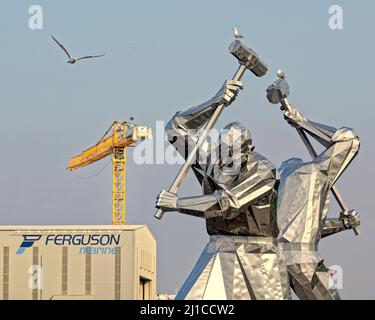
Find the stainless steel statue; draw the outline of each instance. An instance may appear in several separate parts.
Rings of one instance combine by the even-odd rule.
[[[318,252],[318,244],[321,238],[352,228],[357,230],[360,221],[358,213],[354,210],[348,211],[334,184],[358,153],[360,143],[357,135],[352,129],[344,127],[339,129],[313,122],[304,117],[297,109],[288,102],[289,86],[282,71],[278,73],[279,79],[267,89],[267,99],[274,104],[281,103],[284,116],[288,123],[295,127],[314,158],[311,162],[303,162],[302,159],[293,158],[284,162],[279,170],[281,174],[278,192],[277,217],[279,232],[278,239],[287,261],[291,286],[300,299],[340,299],[339,294],[335,288],[330,274]],[[341,207],[345,209],[340,218],[334,219],[327,218],[329,206],[329,191],[332,190]],[[323,145],[324,150],[320,155],[316,154],[305,133],[309,135]]]
[[[158,212],[154,215],[160,220],[165,212],[174,211],[205,219],[210,240],[192,271],[177,294],[176,299],[291,299],[291,286],[300,299],[339,299],[339,295],[333,284],[329,270],[318,253],[318,244],[321,238],[352,228],[358,235],[360,219],[357,212],[348,208],[334,184],[357,154],[359,149],[359,138],[352,129],[344,128],[337,129],[310,121],[288,102],[289,86],[282,71],[278,72],[279,79],[267,89],[267,98],[272,104],[280,103],[286,120],[296,129],[313,159],[310,163],[294,158],[285,161],[279,170],[265,157],[255,152],[250,131],[238,122],[229,123],[220,134],[217,143],[209,134],[223,110],[233,102],[242,87],[241,78],[247,68],[259,77],[266,73],[267,67],[252,50],[237,40],[230,45],[230,52],[240,61],[240,66],[233,79],[226,81],[216,95],[207,102],[182,112],[177,112],[167,125],[166,130],[169,141],[186,160],[170,189],[159,194],[156,205]],[[178,197],[177,192],[190,167],[202,186],[203,195],[191,197]],[[331,190],[342,210],[340,218],[327,218]],[[307,133],[326,148],[318,156],[309,140]]]
[[[263,156],[253,151],[254,148],[249,130],[236,121],[226,126],[220,136],[218,145],[208,139],[201,146],[192,165],[192,169],[202,187],[203,196],[179,198],[175,193],[164,191],[157,198],[157,208],[167,211],[175,211],[205,219],[207,231],[210,236],[210,240],[192,271],[175,298],[178,299],[290,299],[291,297],[285,260],[278,247],[276,240],[278,232],[276,216],[276,206],[278,179],[278,173],[274,165]],[[201,131],[205,129],[219,105],[228,106],[233,102],[242,86],[242,82],[229,79],[212,99],[207,102],[183,112],[177,112],[167,125],[166,130],[170,142],[186,160],[199,142]]]

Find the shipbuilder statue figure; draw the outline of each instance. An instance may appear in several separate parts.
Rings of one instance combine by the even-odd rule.
[[[177,294],[176,299],[221,299],[225,300],[240,299],[290,299],[291,297],[285,261],[277,246],[276,238],[278,234],[276,208],[278,173],[274,165],[262,155],[255,152],[250,132],[246,127],[238,122],[234,122],[227,125],[221,132],[218,144],[208,139],[200,149],[192,169],[202,188],[203,195],[192,197],[179,197],[174,193],[162,191],[157,199],[157,207],[169,212],[174,211],[204,219],[210,239],[195,266]],[[222,87],[214,97],[207,102],[182,112],[177,112],[167,125],[166,130],[169,141],[185,159],[198,141],[199,134],[212,116],[218,105],[223,104],[227,107],[234,101],[242,86],[242,82],[229,80]]]
[[[299,158],[293,158],[286,161],[280,167],[280,184],[278,192],[277,218],[279,231],[278,240],[281,248],[286,257],[291,286],[300,299],[315,300],[327,299],[331,300],[340,298],[338,291],[335,287],[330,271],[325,265],[323,259],[318,252],[318,244],[320,239],[344,230],[353,229],[358,235],[360,219],[358,211],[350,210],[339,193],[335,184],[359,151],[360,141],[354,130],[347,127],[343,127],[338,129],[308,120],[297,108],[288,102],[289,86],[283,73],[280,69],[278,73],[279,79],[267,88],[267,97],[270,103],[280,104],[287,122],[296,129],[309,152],[313,160],[306,162]],[[327,218],[331,190],[342,211],[338,218]],[[313,138],[323,146],[323,151],[318,155],[309,140],[307,134]]]

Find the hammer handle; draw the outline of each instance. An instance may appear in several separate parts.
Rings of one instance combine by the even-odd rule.
[[[306,135],[302,128],[296,128],[297,133],[298,133],[306,147],[312,159],[314,159],[318,156],[313,146]],[[346,214],[350,210],[348,206],[345,202],[342,196],[339,192],[335,184],[331,188],[332,193],[334,196],[337,202],[344,214]],[[283,99],[282,104],[285,109],[290,112],[290,109],[288,100],[286,99],[287,98]],[[360,231],[359,227],[355,227],[357,228],[352,228],[356,236],[360,235]]]
[[[182,183],[196,159],[196,155],[200,148],[206,140],[209,132],[214,126],[219,118],[225,107],[224,103],[217,106],[213,114],[207,123],[202,133],[192,151],[183,165],[171,186],[169,192],[173,193],[177,193]],[[240,81],[247,67],[241,64],[235,74],[232,80]],[[154,217],[160,220],[164,216],[164,211],[159,208]]]

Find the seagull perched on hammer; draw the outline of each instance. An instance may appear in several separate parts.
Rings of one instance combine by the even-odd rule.
[[[76,62],[80,60],[94,58],[101,57],[105,56],[105,54],[99,55],[93,55],[85,56],[78,58],[73,57],[63,45],[63,44],[58,41],[53,35],[51,35],[53,39],[66,54],[67,55],[69,59],[67,62],[67,63],[71,64],[75,64]]]
[[[236,27],[235,28],[234,26],[233,31],[235,38],[243,38],[242,34],[240,33]]]

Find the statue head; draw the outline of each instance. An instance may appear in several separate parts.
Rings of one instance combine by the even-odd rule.
[[[254,148],[252,144],[252,140],[250,130],[243,125],[239,122],[233,122],[224,127],[220,135],[219,143],[219,154],[220,162],[223,166],[230,167],[235,167],[239,166],[247,160],[248,160],[251,155]]]

